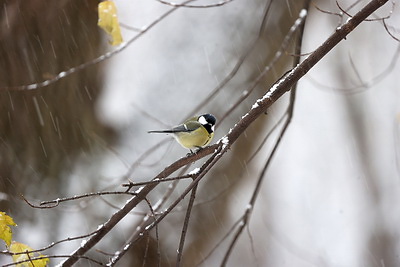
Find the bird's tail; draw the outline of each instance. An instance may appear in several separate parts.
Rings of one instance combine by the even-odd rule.
[[[175,131],[171,130],[156,130],[152,131],[148,131],[148,133],[175,133]]]

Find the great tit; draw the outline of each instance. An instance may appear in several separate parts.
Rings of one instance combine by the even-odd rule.
[[[192,150],[192,149],[199,148],[199,149],[209,144],[212,139],[214,135],[214,127],[216,122],[216,118],[211,114],[202,114],[204,115],[195,116],[186,120],[185,122],[173,128],[168,130],[148,131],[148,133],[162,133],[173,134],[174,138],[185,148]]]

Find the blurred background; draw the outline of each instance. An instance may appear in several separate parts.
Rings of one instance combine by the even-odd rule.
[[[214,142],[225,135],[278,78],[291,68],[296,57],[294,46],[298,33],[293,34],[288,44],[282,47],[305,1],[290,0],[284,1],[227,1],[213,7],[180,7],[166,17],[160,17],[175,7],[156,1],[115,1],[125,41],[141,36],[107,60],[87,67],[46,87],[28,91],[12,91],[5,88],[49,80],[60,72],[80,65],[118,48],[109,45],[107,37],[97,26],[97,1],[68,0],[48,2],[38,1],[0,0],[0,210],[12,216],[18,225],[14,230],[14,239],[39,249],[55,241],[93,232],[129,199],[123,196],[99,197],[64,203],[53,209],[33,209],[22,199],[21,194],[33,203],[103,190],[121,191],[123,182],[150,180],[169,164],[189,153],[168,136],[147,134],[148,130],[164,129],[175,125],[196,114],[211,113],[217,117],[217,128]],[[399,10],[393,3],[388,3],[370,18],[375,20],[364,22],[309,72],[298,84],[292,121],[267,172],[250,220],[232,253],[227,266],[399,266],[399,235],[400,213],[396,207],[400,197],[399,160],[400,120],[400,93],[397,79],[399,51]],[[219,266],[232,239],[232,227],[245,211],[262,169],[279,137],[281,122],[263,146],[262,141],[285,114],[289,103],[289,92],[252,124],[224,157],[200,183],[190,223],[183,256],[183,266]],[[174,266],[187,199],[158,226],[158,238],[153,230],[151,243],[139,242],[117,266],[142,266],[147,245],[149,250],[144,266],[157,266],[157,251],[161,252],[161,266]],[[312,1],[306,20],[302,46],[303,57],[313,51],[349,17],[340,8],[352,16],[369,1],[342,0],[337,1]],[[148,209],[145,203],[127,216],[88,256],[106,263],[110,253],[120,249]],[[69,254],[81,244],[79,240],[60,244],[45,252],[46,255]],[[148,200],[153,204],[165,193],[166,185],[152,192]],[[170,202],[190,183],[182,180],[174,192]],[[192,1],[192,5],[205,6],[215,4],[215,1]],[[10,263],[10,256],[0,255],[0,264]],[[97,266],[82,259],[76,266]],[[397,40],[388,34],[380,18],[390,16],[385,20],[387,29]],[[255,80],[266,69],[266,75],[255,85]],[[61,259],[52,259],[50,265],[55,265]],[[188,168],[195,169],[202,161]]]

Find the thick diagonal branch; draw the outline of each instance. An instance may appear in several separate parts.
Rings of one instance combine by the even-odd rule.
[[[389,0],[372,0],[361,10],[340,27],[320,46],[301,63],[283,76],[273,85],[265,95],[254,104],[252,108],[233,128],[219,143],[205,148],[193,155],[180,159],[169,166],[156,177],[161,178],[166,177],[188,163],[193,162],[214,152],[217,147],[222,145],[222,142],[229,142],[229,146],[233,144],[246,129],[276,101],[286,92],[318,62],[331,50],[363,21],[376,10]],[[62,263],[62,266],[72,266],[83,255],[100,241],[113,227],[145,198],[156,186],[156,184],[150,184],[137,191],[137,195],[130,199],[121,210],[117,211],[110,219],[99,228],[95,235],[88,239],[86,243],[76,250],[66,261]]]

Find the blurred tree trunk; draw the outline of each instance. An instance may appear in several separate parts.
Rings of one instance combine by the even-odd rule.
[[[96,64],[46,87],[29,91],[0,91],[0,191],[8,194],[8,201],[1,201],[0,210],[8,210],[11,198],[17,197],[21,194],[41,194],[39,198],[43,199],[43,189],[54,194],[59,193],[63,183],[59,181],[61,171],[70,166],[79,153],[90,148],[94,135],[106,136],[110,132],[98,122],[94,113],[94,105],[101,87],[102,78],[100,66]],[[88,61],[100,55],[101,41],[97,23],[97,1],[64,0],[60,1],[40,1],[0,0],[1,11],[0,18],[0,87],[15,86],[40,82],[50,78],[62,71]]]

